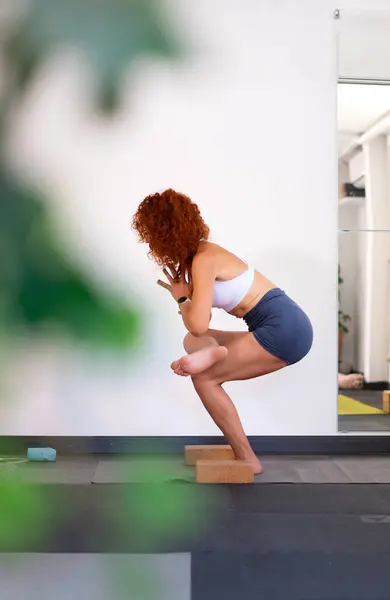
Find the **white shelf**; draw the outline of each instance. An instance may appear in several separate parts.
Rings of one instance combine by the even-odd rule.
[[[365,203],[365,198],[363,197],[351,197],[347,196],[349,197],[343,197],[339,199],[339,206],[361,206]]]

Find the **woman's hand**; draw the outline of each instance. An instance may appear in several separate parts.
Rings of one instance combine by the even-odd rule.
[[[188,283],[185,278],[184,274],[178,277],[177,272],[172,269],[170,273],[166,268],[162,270],[169,282],[170,288],[169,290],[172,296],[175,300],[177,302],[179,298],[184,297],[191,297],[192,293],[192,282]]]

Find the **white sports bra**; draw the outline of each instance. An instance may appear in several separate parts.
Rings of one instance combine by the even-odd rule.
[[[253,267],[248,267],[248,269],[238,276],[230,280],[220,281],[215,280],[214,287],[213,307],[224,309],[227,312],[229,312],[239,305],[250,289],[254,279],[255,271]]]

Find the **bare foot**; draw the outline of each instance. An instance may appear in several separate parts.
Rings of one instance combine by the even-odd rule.
[[[354,373],[347,375],[339,373],[338,378],[338,384],[341,389],[362,389],[364,383],[364,379],[363,375]]]
[[[171,363],[171,368],[175,375],[179,375],[181,377],[189,377],[190,374],[183,370],[180,364],[180,359],[178,360],[174,360],[172,364]]]
[[[181,366],[180,364],[180,360],[176,360],[171,364],[171,368],[174,372],[175,374],[179,376],[183,376],[188,377],[190,374],[184,371]]]
[[[255,475],[260,475],[263,471],[262,465],[258,458],[254,455],[253,454],[253,458],[246,458],[248,459],[243,458],[239,458],[235,457],[235,460],[239,460],[243,461],[248,462],[252,465],[253,469]]]
[[[212,365],[226,357],[228,352],[227,348],[223,346],[211,346],[185,356],[171,364],[171,368],[176,374],[185,376],[198,374],[212,366]]]
[[[257,475],[261,474],[264,471],[260,462],[257,458],[250,461],[252,465],[254,470],[254,474]]]

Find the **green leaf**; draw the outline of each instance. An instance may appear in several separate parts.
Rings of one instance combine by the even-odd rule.
[[[177,42],[162,12],[160,0],[66,0],[31,0],[26,13],[10,36],[7,47],[8,56],[16,73],[18,85],[22,91],[30,83],[36,72],[48,55],[59,48],[76,48],[82,51],[96,76],[97,86],[97,101],[99,108],[111,111],[118,105],[118,84],[123,74],[140,56],[155,55],[170,58],[177,57],[182,50]]]
[[[0,274],[0,329],[13,333],[24,329],[35,333],[63,335],[92,344],[115,348],[125,348],[135,343],[140,332],[141,321],[139,311],[113,295],[96,289],[90,280],[76,265],[70,264],[55,235],[47,207],[36,197],[0,174],[0,259],[2,266]]]
[[[169,481],[170,473],[166,470],[166,481],[162,481],[161,465],[155,467],[143,465],[138,479],[143,478],[152,483],[142,484],[134,486],[124,486],[121,492],[125,518],[121,529],[145,543],[145,547],[152,543],[157,545],[169,537],[173,538],[191,534],[196,530],[201,530],[206,524],[208,515],[204,514],[201,519],[195,516],[198,512],[195,508],[197,490],[192,484],[173,484]]]
[[[17,472],[10,476],[4,466],[0,464],[0,546],[6,547],[8,551],[19,546],[22,541],[27,547],[30,543],[39,541],[50,534],[49,525],[52,521],[50,517],[55,505],[44,486],[37,486],[20,483]]]

